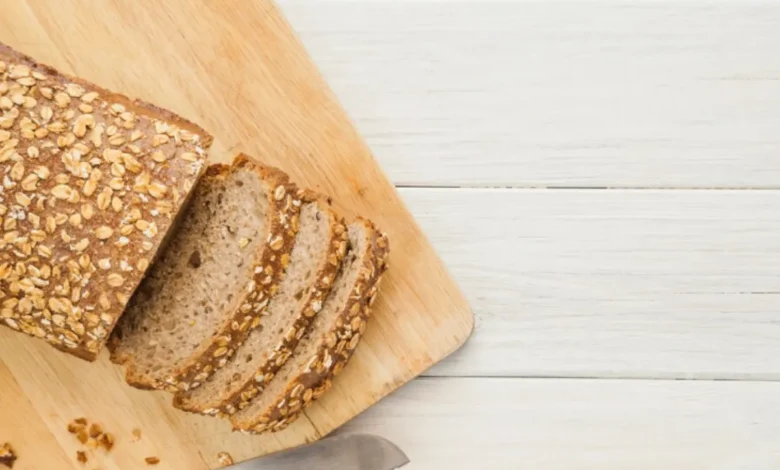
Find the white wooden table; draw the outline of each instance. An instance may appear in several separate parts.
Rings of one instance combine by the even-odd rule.
[[[729,469],[762,470],[780,467],[780,225],[780,2],[484,2],[287,0],[281,4],[315,60],[470,299],[477,316],[476,334],[460,352],[347,425],[348,430],[376,432],[398,442],[412,458],[410,469]]]

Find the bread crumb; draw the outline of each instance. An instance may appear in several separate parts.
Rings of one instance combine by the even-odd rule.
[[[83,429],[83,426],[73,423],[69,423],[67,429],[71,434],[76,434]]]
[[[81,464],[87,463],[88,459],[86,453],[83,451],[77,451],[77,458],[78,462],[83,463]]]
[[[97,438],[103,433],[102,428],[99,424],[95,423],[94,423],[90,426],[89,431],[89,436],[93,438]]]
[[[87,423],[84,418],[79,418],[69,423],[67,429],[72,434],[76,434],[85,429]]]
[[[136,442],[141,440],[142,434],[141,430],[138,428],[134,428],[132,431],[133,441],[131,442]]]
[[[156,465],[160,463],[160,459],[156,457],[147,457],[144,461],[148,464],[146,465]]]
[[[76,436],[80,443],[89,449],[96,449],[102,446],[108,453],[114,447],[115,439],[113,435],[104,431],[101,425],[97,423],[90,424],[86,418],[77,418],[68,424],[68,431]]]
[[[114,436],[110,433],[105,433],[100,436],[98,440],[100,445],[108,452],[112,450],[115,441]]]
[[[9,468],[13,468],[14,462],[18,459],[14,452],[9,443],[3,443],[0,447],[0,464],[1,464]]]
[[[218,461],[220,465],[224,467],[225,466],[233,465],[234,461],[232,457],[229,453],[225,452],[219,452],[217,455]]]

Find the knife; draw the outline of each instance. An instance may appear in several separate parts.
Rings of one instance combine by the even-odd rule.
[[[345,434],[328,438],[290,450],[243,462],[227,468],[231,470],[293,470],[306,469],[329,470],[392,470],[397,469],[409,463],[409,459],[395,444],[379,436],[364,434]]]

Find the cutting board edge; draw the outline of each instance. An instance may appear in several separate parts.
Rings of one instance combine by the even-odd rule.
[[[350,422],[389,396],[423,375],[427,371],[439,363],[445,360],[460,349],[467,343],[474,333],[476,324],[474,312],[469,303],[464,297],[465,308],[463,312],[469,325],[462,335],[458,335],[456,343],[453,347],[431,362],[411,376],[405,377],[391,387],[376,396],[372,403],[362,408],[349,418],[341,423],[333,426],[320,427],[317,423],[316,419],[309,415],[309,410],[303,410],[304,416],[314,428],[318,435],[318,440],[326,437],[337,431]],[[290,448],[299,447],[297,445]],[[452,276],[447,272],[448,276]],[[453,283],[457,285],[453,279]]]

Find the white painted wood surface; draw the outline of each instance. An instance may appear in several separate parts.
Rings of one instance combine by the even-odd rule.
[[[759,470],[780,468],[780,229],[780,37],[780,2],[734,1],[432,1],[281,0],[283,8],[315,60],[470,299],[478,319],[472,342],[445,362],[349,424],[344,430],[376,432],[397,441],[412,457],[411,469],[658,469]]]
[[[312,55],[392,178],[403,185],[690,187],[778,187],[780,129],[780,9],[773,1],[578,1],[347,1],[287,0],[281,4]]]
[[[773,382],[728,382],[620,380],[427,378],[411,383],[346,426],[344,431],[372,432],[388,437],[405,449],[412,461],[409,470],[452,469],[572,470],[658,470],[665,469],[706,470],[775,470],[780,467],[780,384]]]
[[[469,298],[477,317],[475,334],[463,349],[429,373],[448,376],[485,376],[580,377],[780,379],[780,191],[592,190],[551,190],[438,189],[402,189],[402,195]]]

